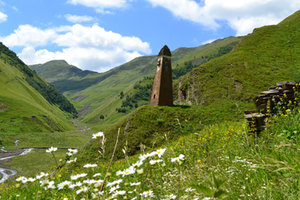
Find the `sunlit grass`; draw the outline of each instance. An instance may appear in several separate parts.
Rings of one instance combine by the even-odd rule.
[[[2,145],[7,149],[30,148],[37,147],[35,148],[44,147],[48,147],[52,146],[68,148],[80,148],[84,146],[89,140],[91,134],[87,133],[84,133],[76,131],[71,131],[67,132],[55,132],[51,133],[31,132],[26,132],[22,134],[18,133],[0,133],[0,137],[2,142]],[[16,147],[15,141],[17,140],[19,141],[17,146]]]
[[[254,138],[246,133],[247,128],[245,122],[228,122],[207,126],[201,131],[184,136],[162,148],[151,152],[142,152],[138,155],[114,162],[108,174],[104,189],[100,191],[106,173],[107,163],[99,160],[95,163],[86,163],[72,172],[72,164],[67,164],[66,170],[58,171],[53,177],[45,177],[40,180],[27,179],[26,183],[16,182],[14,187],[0,193],[4,199],[50,199],[128,199],[219,199],[223,198],[232,199],[297,199],[299,194],[299,170],[300,166],[299,159],[299,139],[293,140],[285,138],[286,127],[277,124],[290,124],[289,129],[295,131],[298,136],[299,124],[292,121],[299,119],[299,109],[286,116],[278,117],[275,125],[271,124],[270,130],[262,133],[261,138]]]

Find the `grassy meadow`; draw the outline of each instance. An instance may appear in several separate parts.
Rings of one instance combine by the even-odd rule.
[[[91,133],[86,133],[75,131],[70,131],[68,132],[55,132],[51,133],[41,132],[24,132],[23,134],[15,133],[0,133],[0,137],[3,145],[8,150],[12,150],[20,148],[45,148],[49,147],[54,146],[62,148],[80,148],[84,146],[89,140]],[[18,139],[18,144],[16,147],[15,142]]]
[[[235,122],[227,121],[205,126],[202,130],[182,136],[177,141],[169,141],[158,149],[147,151],[141,149],[139,154],[129,158],[126,145],[122,147],[122,152],[126,158],[114,161],[107,175],[106,172],[108,165],[107,160],[99,159],[93,163],[86,162],[80,163],[81,168],[75,167],[77,154],[67,158],[68,162],[65,168],[53,175],[44,175],[18,178],[16,182],[10,182],[10,186],[4,184],[1,188],[1,199],[8,199],[145,199],[299,199],[299,172],[300,166],[299,155],[300,111],[297,109],[271,118],[268,129],[263,131],[257,139],[247,132],[247,125],[245,121],[241,120]],[[53,151],[51,154],[58,158],[62,154]],[[102,135],[93,140],[97,140],[101,146]],[[100,190],[106,175],[104,190]],[[101,158],[105,152],[99,151],[99,157]]]

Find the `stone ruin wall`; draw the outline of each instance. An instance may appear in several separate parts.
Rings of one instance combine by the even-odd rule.
[[[295,100],[295,96],[296,92],[300,93],[300,82],[296,82],[287,81],[283,82],[280,82],[275,85],[277,86],[272,86],[266,91],[261,92],[259,96],[255,97],[254,101],[256,106],[257,110],[253,111],[245,111],[245,118],[248,120],[250,128],[254,128],[255,129],[250,131],[255,133],[257,134],[262,131],[265,127],[265,120],[269,115],[276,114],[277,112],[276,106],[280,102],[294,102]]]

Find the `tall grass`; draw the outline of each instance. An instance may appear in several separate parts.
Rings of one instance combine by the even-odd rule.
[[[107,177],[107,183],[101,193],[100,189],[107,167],[107,163],[99,161],[90,165],[84,165],[75,171],[63,170],[54,175],[30,181],[16,182],[12,185],[2,185],[0,198],[5,199],[138,199],[299,199],[299,171],[300,167],[299,156],[299,133],[300,127],[299,123],[300,113],[299,109],[291,112],[287,115],[272,118],[270,128],[262,133],[259,139],[248,135],[246,122],[228,122],[207,126],[199,132],[183,136],[176,141],[170,142],[163,148],[149,153],[144,153],[114,162]],[[67,168],[72,169],[72,164],[68,164]],[[296,137],[289,137],[293,133]]]

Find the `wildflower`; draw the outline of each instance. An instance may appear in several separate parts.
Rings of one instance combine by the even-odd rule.
[[[64,187],[68,187],[71,183],[70,181],[65,181],[57,185],[58,190],[64,189]]]
[[[171,157],[171,162],[178,162],[183,161],[185,156],[182,154],[181,153],[178,157],[172,158]]]
[[[130,186],[137,186],[141,184],[141,182],[138,182],[134,183],[130,183]]]
[[[93,168],[97,167],[97,164],[87,164],[82,167],[86,168]]]
[[[28,177],[28,182],[33,182],[37,179],[31,177],[29,179]]]
[[[88,188],[84,186],[85,187],[83,187],[76,191],[76,193],[77,195],[81,193],[82,192],[87,192],[88,190]]]
[[[126,191],[117,191],[116,194],[121,195],[127,194],[126,193]]]
[[[76,187],[78,186],[75,184],[71,184],[67,187],[70,187],[68,188],[72,190]]]
[[[144,161],[140,160],[138,161],[131,166],[133,167],[139,167],[144,163],[142,162]]]
[[[97,139],[99,137],[103,137],[104,136],[103,132],[99,132],[97,133],[96,133],[92,135],[92,139]]]
[[[79,174],[71,176],[71,180],[78,180],[76,179],[84,177],[88,174],[84,173],[81,173],[83,174]]]
[[[122,195],[126,194],[126,191],[116,191],[112,196],[113,199],[117,197],[118,195]]]
[[[107,187],[112,187],[112,186],[120,184],[120,183],[124,180],[120,179],[112,182],[107,183]]]
[[[193,189],[190,187],[186,189],[185,192],[192,192],[196,190],[194,189]]]
[[[157,153],[158,152],[154,151],[153,152],[142,155],[139,156],[140,161],[143,161],[150,157],[153,157],[157,155]]]
[[[41,172],[39,176],[38,174],[36,177],[36,179],[41,179],[41,178],[49,176],[49,174],[47,173]]]
[[[49,180],[42,180],[41,179],[40,184],[41,187],[47,185],[49,182]]]
[[[83,183],[85,183],[89,185],[91,185],[97,183],[97,181],[92,179],[87,179],[89,180],[84,180]]]
[[[56,147],[51,147],[45,151],[48,153],[52,153],[58,150],[57,149]]]
[[[118,185],[111,187],[109,191],[109,193],[113,193],[115,191],[120,188],[119,185]]]
[[[176,199],[177,196],[173,194],[168,195],[170,196],[166,196],[168,197],[166,198],[171,200],[172,199]]]
[[[48,185],[47,189],[55,189],[56,188],[54,184],[54,181],[50,181],[49,183],[48,181]],[[46,188],[45,187],[45,189],[46,189]]]
[[[140,194],[142,197],[153,197],[154,195],[152,190],[147,190],[149,191],[146,191]]]
[[[102,185],[103,181],[104,180],[97,180],[95,184],[94,183],[94,187],[100,187]]]
[[[67,164],[72,163],[73,163],[77,161],[77,158],[72,159],[74,160],[69,160],[65,163],[69,163]]]
[[[157,163],[163,162],[164,161],[160,159],[158,160],[151,160],[149,161],[150,165],[153,165]]]
[[[140,170],[137,170],[138,175],[139,174],[143,174],[144,170],[142,169],[138,169]]]
[[[73,154],[69,152],[66,153],[66,154],[71,157]]]
[[[101,176],[101,173],[97,173],[92,176],[95,177]]]
[[[148,157],[146,154],[144,155],[140,155],[139,158],[141,162],[147,159]]]
[[[127,175],[134,174],[135,172],[135,168],[132,166],[130,167],[129,168],[124,170],[125,171],[119,171],[115,174],[118,176],[122,175],[123,177]]]
[[[68,149],[69,152],[73,154],[77,154],[78,150],[76,149]]]
[[[167,149],[160,149],[156,150],[156,153],[159,158],[161,158],[164,153],[166,150]]]
[[[21,176],[15,180],[18,182],[26,183],[27,182],[27,178],[23,176]]]

